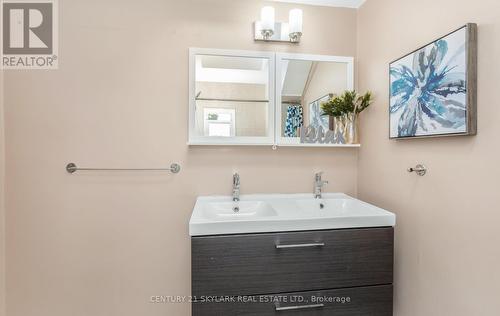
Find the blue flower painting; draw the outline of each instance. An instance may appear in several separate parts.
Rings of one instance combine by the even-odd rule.
[[[466,27],[457,31],[426,46],[390,64],[390,138],[397,138],[423,136],[430,136],[463,133],[467,131],[467,83],[466,44]]]

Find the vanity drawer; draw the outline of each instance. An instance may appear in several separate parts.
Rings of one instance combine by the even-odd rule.
[[[280,233],[192,237],[192,296],[227,295],[231,296],[294,292],[361,286],[391,284],[393,279],[393,227],[386,228],[353,229]]]
[[[192,306],[192,316],[199,316],[315,316],[324,316],[328,315],[343,316],[393,316],[393,292],[392,285],[381,286],[363,287],[313,292],[303,292],[264,296],[242,297],[233,297],[221,299],[217,302],[207,302],[215,298],[205,298],[206,302],[194,302]]]

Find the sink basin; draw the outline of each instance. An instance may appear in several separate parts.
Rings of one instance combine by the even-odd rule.
[[[191,236],[271,232],[340,229],[370,227],[387,227],[395,225],[395,214],[341,193],[325,193],[322,199],[315,199],[312,194],[284,194],[244,195],[240,196],[241,201],[233,202],[231,196],[207,196],[198,198],[194,207],[189,224],[189,231]]]
[[[335,216],[339,217],[344,216],[367,216],[380,214],[379,209],[371,205],[352,198],[340,198],[332,199],[324,198],[322,199],[311,199],[297,200],[297,205],[300,210],[308,214],[308,216],[323,217],[330,217]]]
[[[237,202],[214,202],[206,203],[203,214],[207,219],[218,220],[246,220],[262,218],[273,216],[277,216],[276,210],[266,202],[260,201],[239,201]]]

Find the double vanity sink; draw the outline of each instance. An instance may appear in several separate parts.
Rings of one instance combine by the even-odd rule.
[[[373,316],[391,316],[393,312],[393,275],[395,215],[377,207],[340,193],[321,193],[322,180],[318,176],[314,194],[239,195],[239,178],[234,179],[233,196],[215,196],[199,197],[196,202],[189,225],[192,253],[192,316],[231,316],[235,315],[262,316],[317,316],[321,315],[350,316],[368,315]]]
[[[233,201],[231,196],[215,196],[199,197],[196,202],[189,225],[190,236],[274,232],[334,229],[395,226],[395,215],[389,212],[341,193],[324,193],[321,198],[314,198],[314,194],[282,194],[260,195],[242,195],[239,201]]]

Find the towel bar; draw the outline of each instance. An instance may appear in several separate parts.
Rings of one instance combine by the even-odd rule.
[[[85,168],[79,167],[74,163],[68,163],[66,166],[66,171],[71,174],[75,173],[77,171],[169,171],[175,174],[175,173],[179,173],[181,167],[180,165],[176,163],[172,163],[169,168]]]

